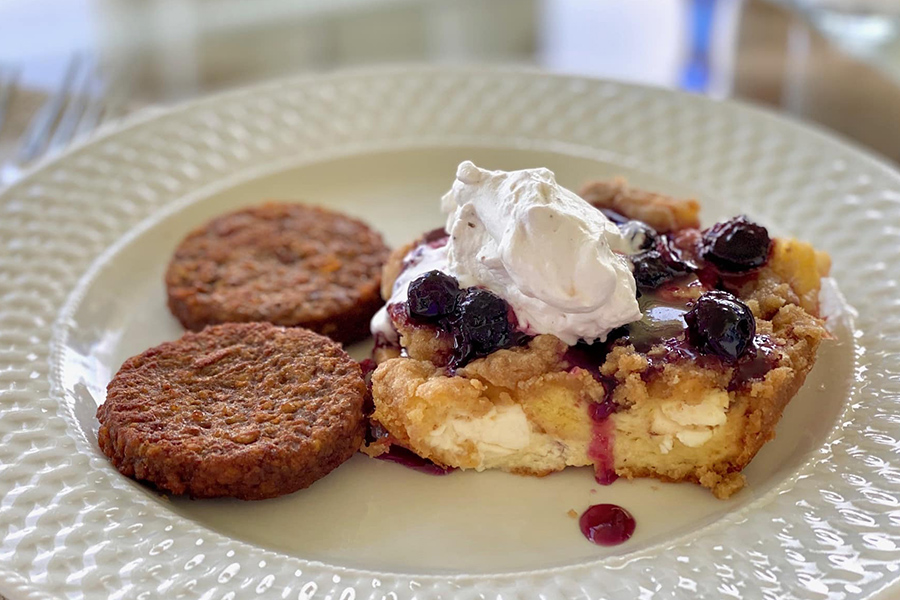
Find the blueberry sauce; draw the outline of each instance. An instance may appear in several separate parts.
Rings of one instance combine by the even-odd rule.
[[[608,400],[598,404],[593,404],[588,408],[592,421],[592,438],[588,448],[588,456],[594,463],[595,479],[598,484],[611,485],[618,477],[615,471],[613,451],[614,426],[608,417],[616,411],[616,407],[614,403]]]
[[[397,445],[392,445],[388,451],[376,457],[377,459],[396,463],[406,467],[426,474],[439,476],[446,475],[455,470],[455,468],[449,467],[442,467],[429,460],[419,456],[407,449]]]
[[[588,404],[587,410],[592,422],[592,438],[588,448],[588,456],[594,463],[596,481],[602,485],[608,485],[618,479],[614,469],[614,460],[612,452],[614,429],[609,417],[618,410],[618,406],[612,400],[612,395],[617,383],[616,378],[602,375],[600,368],[605,361],[610,348],[617,337],[624,334],[624,328],[611,333],[606,343],[587,344],[582,342],[568,348],[563,358],[570,366],[571,370],[582,369],[590,373],[594,379],[604,386],[605,398],[602,402]]]
[[[742,215],[714,225],[706,230],[689,228],[657,236],[655,247],[647,248],[630,257],[634,267],[635,278],[641,293],[657,289],[669,281],[686,273],[695,273],[706,289],[724,289],[730,291],[738,291],[742,285],[755,278],[760,268],[768,262],[773,246],[767,230]]]
[[[371,385],[370,381],[371,375],[377,367],[375,361],[370,358],[367,358],[359,362],[359,363],[363,376],[366,380],[369,385]]]
[[[593,461],[595,470],[595,480],[602,485],[609,485],[618,478],[614,468],[613,446],[614,426],[608,418],[620,408],[611,398],[618,381],[613,377],[604,376],[600,370],[614,341],[612,333],[606,343],[585,344],[581,343],[568,348],[563,358],[570,366],[571,370],[582,369],[590,373],[594,379],[604,386],[605,398],[601,403],[588,403],[587,410],[592,423],[592,438],[588,448],[588,457]]]
[[[775,345],[769,337],[764,335],[756,335],[753,340],[751,347],[736,363],[732,377],[728,387],[728,391],[739,391],[756,381],[760,380],[777,365],[778,355]]]
[[[648,355],[648,359],[650,363],[650,368],[648,372],[657,368],[661,369],[665,364],[686,361],[694,362],[703,368],[713,368],[722,363],[718,358],[712,355],[704,355],[686,339],[686,335],[683,335],[663,341],[663,346],[662,353],[654,352]]]
[[[593,422],[602,422],[618,410],[618,405],[606,398],[603,402],[591,402],[588,408],[589,415]]]
[[[650,366],[641,376],[646,380],[650,379],[667,364],[682,362],[690,362],[700,367],[714,370],[732,368],[732,376],[728,386],[728,391],[740,391],[753,382],[763,379],[767,373],[777,366],[778,356],[776,346],[768,336],[756,335],[743,355],[734,362],[727,361],[713,354],[704,354],[683,336],[663,342],[663,352],[655,352],[648,355]]]
[[[599,343],[589,344],[582,342],[568,348],[563,358],[572,368],[580,368],[589,372],[593,378],[604,385],[607,395],[611,394],[612,390],[616,383],[614,378],[604,376],[600,371],[600,367],[605,362],[610,349],[615,340],[625,335],[626,331],[624,327],[611,332],[605,343]]]
[[[635,520],[629,512],[620,506],[612,504],[597,504],[589,507],[581,516],[579,520],[580,529],[587,539],[595,544],[603,546],[613,546],[626,542],[633,534],[636,527]]]
[[[685,300],[674,299],[668,302],[660,300],[656,293],[641,296],[639,302],[643,317],[639,320],[627,325],[628,340],[638,352],[646,353],[654,346],[683,332],[686,326],[684,315],[689,311]]]

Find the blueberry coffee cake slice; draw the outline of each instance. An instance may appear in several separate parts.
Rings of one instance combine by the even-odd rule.
[[[590,182],[578,195],[558,185],[550,170],[488,171],[464,161],[441,205],[447,216],[447,227],[424,235],[391,255],[383,271],[382,294],[387,304],[372,319],[377,367],[372,376],[374,408],[365,452],[376,456],[396,444],[442,466],[479,470],[496,468],[515,473],[542,476],[569,466],[593,466],[599,482],[608,483],[620,476],[697,482],[724,499],[745,485],[741,472],[773,433],[784,409],[812,369],[819,344],[827,335],[818,307],[819,284],[830,268],[828,256],[802,241],[770,237],[766,229],[742,215],[701,230],[698,203],[630,188],[621,180]]]

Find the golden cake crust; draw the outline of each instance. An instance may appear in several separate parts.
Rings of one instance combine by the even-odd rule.
[[[664,233],[686,228],[698,228],[700,224],[699,219],[700,204],[694,199],[680,199],[635,188],[628,185],[625,179],[617,177],[610,180],[593,181],[584,185],[579,192],[580,196],[597,208],[610,209],[628,218],[645,222],[659,232]]]
[[[372,377],[373,396],[377,399],[373,418],[392,434],[393,441],[440,465],[472,469],[499,468],[516,473],[541,476],[572,465],[586,466],[592,463],[585,455],[591,439],[591,425],[585,418],[588,403],[601,401],[604,396],[603,386],[585,371],[570,373],[563,358],[566,345],[553,335],[537,336],[525,347],[497,351],[482,359],[474,360],[451,376],[430,362],[408,358],[391,359],[379,365]],[[471,440],[447,433],[447,424],[455,419],[476,420],[528,427],[523,436],[489,443],[496,447],[486,449]]]

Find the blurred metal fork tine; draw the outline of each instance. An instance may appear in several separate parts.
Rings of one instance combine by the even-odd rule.
[[[114,67],[108,70],[108,75],[103,81],[99,82],[100,88],[96,97],[87,107],[78,127],[76,135],[80,136],[96,129],[101,121],[107,121],[116,118],[125,104],[131,88],[132,78],[120,68]]]
[[[96,65],[89,65],[82,71],[80,84],[77,89],[71,96],[47,146],[47,152],[53,152],[67,145],[73,139],[86,112],[86,106],[94,103],[92,89],[95,85],[96,75]]]
[[[4,73],[4,70],[0,69],[0,133],[2,133],[6,116],[21,72],[19,68],[13,68]]]
[[[121,65],[112,69],[107,68],[102,72],[98,63],[89,57],[74,55],[68,63],[61,84],[52,97],[45,101],[30,121],[14,158],[0,164],[0,187],[9,184],[21,177],[23,169],[31,162],[44,154],[52,154],[67,146],[77,137],[85,136],[96,129],[101,122],[115,119],[127,111],[127,102],[134,79]],[[3,85],[3,71],[0,69],[0,85]],[[6,94],[0,86],[0,99]]]
[[[95,129],[106,115],[107,112],[106,107],[108,103],[109,86],[103,81],[100,88],[88,104],[78,125],[76,133],[76,137],[80,137]]]
[[[81,56],[76,54],[70,60],[66,68],[62,84],[55,94],[43,105],[29,124],[24,136],[17,158],[20,164],[28,163],[39,155],[47,146],[55,125],[66,105],[80,65],[82,61]]]

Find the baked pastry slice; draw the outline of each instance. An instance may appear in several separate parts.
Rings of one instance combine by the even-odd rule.
[[[633,270],[641,317],[609,332],[603,341],[568,343],[553,333],[534,333],[503,298],[482,286],[465,287],[449,272],[454,268],[434,258],[451,239],[436,231],[395,252],[385,266],[383,294],[389,305],[372,322],[377,339],[372,387],[375,408],[366,452],[376,455],[396,443],[440,465],[479,470],[497,468],[515,473],[542,476],[569,466],[594,466],[598,481],[609,483],[617,477],[653,477],[668,481],[692,481],[710,488],[717,497],[726,498],[745,484],[741,471],[773,435],[777,421],[813,366],[819,343],[828,336],[818,312],[818,292],[829,265],[827,256],[800,240],[770,239],[764,228],[740,216],[702,231],[697,226],[698,204],[632,190],[619,181],[611,184],[592,183],[588,189],[616,186],[615,205],[599,203],[632,246],[627,259]]]

